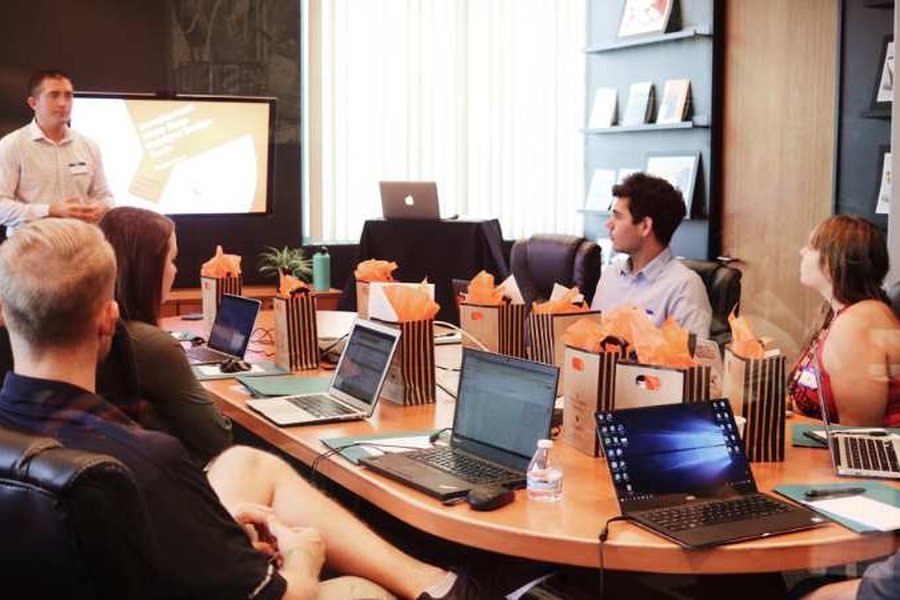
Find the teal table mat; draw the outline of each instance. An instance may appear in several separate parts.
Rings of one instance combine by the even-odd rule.
[[[287,374],[274,375],[256,375],[240,374],[235,378],[249,390],[254,397],[278,396],[304,394],[321,393],[328,391],[332,379],[331,375],[311,377]]]
[[[437,430],[423,430],[425,431],[395,432],[388,434],[327,438],[320,440],[324,445],[333,450],[354,464],[358,464],[360,458],[372,455],[363,447],[351,445],[362,442],[376,442],[379,440],[420,437],[427,437],[433,434]]]
[[[827,511],[815,509],[812,505],[805,504],[806,499],[804,493],[811,489],[823,489],[857,487],[865,488],[866,492],[862,495],[874,500],[880,501],[896,507],[900,507],[900,489],[893,488],[879,483],[847,478],[845,482],[838,483],[811,485],[781,485],[773,488],[776,492],[793,500],[828,517],[834,521],[858,533],[868,533],[877,532],[878,530],[852,520],[837,517]]]
[[[277,366],[272,361],[260,361],[252,363],[252,371],[241,372],[240,374],[226,372],[222,372],[217,364],[197,365],[191,365],[192,370],[199,381],[205,381],[221,379],[235,378],[239,379],[243,377],[252,378],[286,374],[286,370]]]
[[[821,423],[794,423],[792,426],[792,445],[796,447],[825,448],[825,444],[809,437],[804,434],[808,431],[824,430],[824,425]],[[832,425],[833,430],[853,429],[856,427],[849,427],[838,425]],[[895,434],[900,435],[900,428],[882,428],[887,431]]]

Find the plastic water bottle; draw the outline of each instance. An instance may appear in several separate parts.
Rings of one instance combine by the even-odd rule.
[[[322,246],[319,252],[313,255],[313,286],[315,291],[328,291],[330,288],[330,256],[325,246]]]
[[[554,444],[551,440],[543,439],[538,441],[536,451],[528,466],[527,473],[527,492],[530,499],[545,502],[554,502],[559,500],[562,496],[563,472],[551,463],[550,456],[550,450]]]

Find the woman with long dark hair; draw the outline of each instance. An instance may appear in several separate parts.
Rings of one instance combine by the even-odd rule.
[[[817,291],[825,299],[827,307],[825,321],[794,365],[789,382],[789,396],[797,410],[806,415],[821,417],[819,390],[832,421],[855,426],[900,426],[900,323],[888,304],[882,285],[889,268],[889,260],[884,236],[874,224],[856,216],[838,215],[825,220],[814,229],[806,246],[801,249],[800,279],[804,285]]]
[[[137,371],[141,404],[136,418],[144,427],[168,432],[180,439],[190,454],[204,463],[231,444],[231,423],[216,407],[194,375],[178,342],[158,326],[162,304],[170,291],[176,274],[177,240],[173,222],[165,216],[147,210],[129,207],[118,207],[109,211],[98,224],[116,253],[117,266],[116,299],[132,343]]]

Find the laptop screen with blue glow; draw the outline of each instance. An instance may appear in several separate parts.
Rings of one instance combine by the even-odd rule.
[[[753,491],[755,486],[729,404],[722,399],[708,402],[657,406],[637,409],[597,413],[598,434],[606,450],[608,464],[620,503],[657,499],[669,496],[728,497],[739,492]]]
[[[360,322],[355,322],[345,349],[335,372],[331,388],[368,404],[374,403],[393,355],[393,348],[397,336],[367,326]]]

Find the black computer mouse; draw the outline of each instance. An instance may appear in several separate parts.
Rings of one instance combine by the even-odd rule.
[[[224,373],[233,373],[247,371],[251,370],[251,365],[244,361],[236,358],[228,359],[220,363],[220,371]]]
[[[496,509],[511,503],[515,497],[514,491],[501,485],[486,485],[476,487],[470,490],[466,498],[468,503],[473,510],[484,511],[488,511]]]

